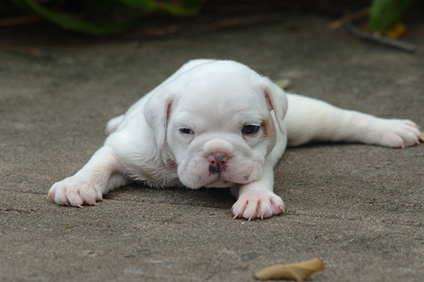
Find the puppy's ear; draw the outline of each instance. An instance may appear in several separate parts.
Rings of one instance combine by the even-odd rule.
[[[283,136],[285,133],[284,118],[287,112],[288,106],[288,102],[286,94],[282,89],[267,78],[264,78],[263,86],[264,92],[265,97],[269,107],[269,110],[274,112],[275,118],[278,126]]]
[[[152,93],[152,96],[148,100],[144,108],[144,113],[145,119],[148,125],[154,134],[156,145],[160,148],[163,146],[166,140],[166,135],[167,127],[172,105],[175,95],[168,89],[159,89],[156,93]]]

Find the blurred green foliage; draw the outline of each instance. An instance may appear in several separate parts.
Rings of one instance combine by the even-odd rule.
[[[46,0],[41,3],[34,0],[9,0],[14,4],[21,9],[36,14],[45,19],[65,29],[85,33],[96,35],[107,35],[120,33],[130,28],[140,21],[153,14],[164,13],[181,18],[193,17],[198,13],[203,1],[199,0],[158,1],[154,0],[67,0]]]
[[[165,14],[180,18],[186,18],[195,17],[198,13],[205,0],[10,0],[8,1],[27,13],[35,14],[65,29],[88,34],[99,35],[105,35],[122,33],[148,17],[159,14]],[[415,1],[413,0],[371,0],[363,2],[365,5],[370,4],[372,9],[369,18],[369,32],[374,33],[384,31],[400,20],[409,6]],[[247,5],[253,2],[245,1],[240,5]],[[226,9],[223,1],[221,1],[222,9]],[[261,1],[257,0],[256,5],[260,5]]]
[[[381,32],[384,30],[389,28],[396,23],[400,19],[407,9],[415,0],[372,0],[372,7],[369,19],[369,31],[372,33]]]

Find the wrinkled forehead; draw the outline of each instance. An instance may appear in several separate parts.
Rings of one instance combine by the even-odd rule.
[[[264,94],[259,86],[238,77],[228,77],[222,76],[200,81],[193,81],[189,83],[182,89],[182,93],[175,105],[176,112],[181,113],[186,113],[190,116],[203,117],[220,122],[227,121],[230,119],[258,119],[266,115],[268,110]]]
[[[266,102],[264,94],[260,88],[259,83],[252,82],[252,77],[247,77],[241,74],[223,72],[225,73],[214,73],[196,76],[186,82],[184,87],[179,90],[183,93],[180,98],[182,106],[194,103],[200,107],[213,107],[217,110],[221,108],[226,109],[230,106],[235,110],[238,108],[242,109],[253,105],[266,107]]]

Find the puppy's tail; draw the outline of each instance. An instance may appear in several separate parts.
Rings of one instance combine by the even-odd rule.
[[[124,117],[124,115],[119,115],[121,116],[118,116],[109,120],[106,126],[106,131],[105,129],[106,135],[110,135],[111,133],[115,132],[117,128],[118,128],[122,121]]]

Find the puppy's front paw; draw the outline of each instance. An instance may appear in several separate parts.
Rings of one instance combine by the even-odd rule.
[[[240,195],[239,198],[233,206],[232,209],[235,218],[244,218],[250,220],[258,218],[262,219],[271,217],[271,216],[283,213],[284,211],[284,204],[282,199],[278,196],[272,192],[256,191],[252,191]]]
[[[96,202],[102,200],[102,195],[99,189],[96,189],[96,187],[80,178],[76,176],[72,176],[54,184],[51,188],[49,192],[48,197],[55,202],[60,205],[65,205],[78,207],[82,207],[83,204],[90,205],[96,205]]]
[[[398,148],[402,148],[410,146],[414,146],[419,144],[421,137],[421,133],[417,125],[413,122],[409,120],[395,120],[387,120],[386,122],[385,129],[380,133],[379,137],[380,145],[390,147]]]

